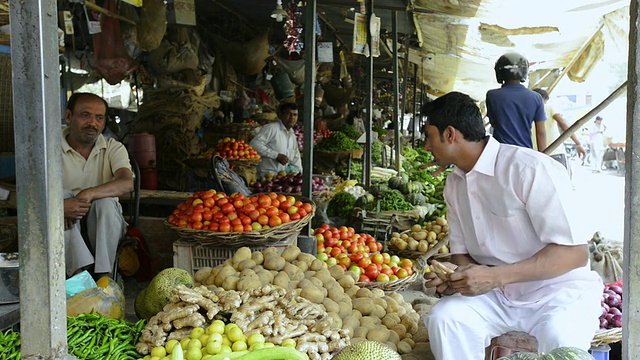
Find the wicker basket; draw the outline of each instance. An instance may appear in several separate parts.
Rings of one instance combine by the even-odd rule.
[[[424,273],[426,266],[428,266],[426,257],[419,257],[415,262],[413,266],[413,274],[410,276],[403,279],[388,282],[384,283],[378,282],[358,282],[355,284],[362,288],[375,289],[380,289],[384,291],[399,291],[404,289],[419,279]]]
[[[449,237],[445,236],[442,240],[439,240],[435,246],[424,253],[416,250],[401,250],[389,243],[388,248],[388,252],[393,255],[410,259],[417,259],[423,256],[425,256],[428,260],[432,259],[441,260],[447,260],[450,258],[450,254],[443,254],[437,253],[441,248],[449,243]],[[401,234],[408,234],[411,230],[407,230]]]
[[[177,227],[164,220],[164,225],[177,233],[178,237],[184,241],[197,243],[204,246],[231,246],[235,247],[248,246],[267,246],[278,242],[294,234],[298,234],[304,226],[308,224],[315,214],[316,206],[312,200],[301,196],[295,196],[296,200],[312,204],[312,211],[308,213],[301,219],[264,230],[247,232],[217,232],[206,230],[197,230],[186,228]]]
[[[610,329],[598,329],[591,343],[592,347],[596,347],[605,344],[610,344],[620,342],[622,341],[622,328],[614,328]]]

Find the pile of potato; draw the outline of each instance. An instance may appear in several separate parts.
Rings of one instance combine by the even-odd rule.
[[[404,250],[417,251],[422,253],[426,253],[438,244],[438,242],[445,238],[448,234],[449,230],[446,219],[439,217],[432,221],[427,223],[423,226],[417,224],[412,226],[409,233],[405,233],[401,234],[396,232],[392,233],[392,236],[390,240],[390,246],[399,250]],[[438,253],[443,254],[449,254],[448,246],[444,245],[439,249]]]
[[[301,297],[322,306],[338,327],[348,333],[352,344],[367,340],[377,340],[385,343],[402,354],[410,353],[415,343],[414,335],[418,332],[420,316],[400,294],[394,293],[387,294],[379,289],[370,290],[356,285],[357,280],[354,272],[345,272],[338,264],[327,268],[327,264],[306,253],[301,252],[297,246],[289,246],[280,254],[273,248],[268,248],[262,251],[252,251],[247,247],[239,249],[234,256],[215,268],[203,268],[198,270],[194,277],[196,284],[213,285],[229,290],[236,290],[240,291],[270,284],[297,291]]]

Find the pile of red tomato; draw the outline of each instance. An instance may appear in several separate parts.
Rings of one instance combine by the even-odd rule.
[[[325,262],[330,266],[339,264],[344,270],[355,272],[359,278],[359,282],[388,282],[403,279],[413,274],[413,262],[409,259],[401,259],[397,256],[386,253],[381,253],[383,247],[381,243],[376,241],[374,237],[368,234],[356,234],[352,227],[333,228],[325,223],[315,230],[315,234],[317,242],[317,258]]]
[[[248,144],[243,140],[237,140],[233,138],[224,138],[218,145],[215,149],[214,154],[230,160],[251,160],[260,159],[260,155]]]
[[[312,204],[304,203],[291,196],[273,193],[255,195],[250,197],[246,197],[239,193],[229,196],[224,193],[213,190],[209,190],[195,193],[184,202],[179,205],[168,218],[168,222],[177,227],[199,230],[206,230],[218,232],[246,232],[263,230],[293,221],[297,221],[313,211]]]

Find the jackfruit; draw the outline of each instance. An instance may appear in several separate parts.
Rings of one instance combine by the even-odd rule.
[[[386,345],[376,341],[362,341],[357,344],[348,346],[340,351],[337,355],[332,358],[334,360],[362,360],[366,359],[379,360],[400,360],[402,359],[400,355],[392,349]]]
[[[147,319],[163,310],[163,307],[169,303],[169,298],[173,295],[172,291],[176,286],[181,284],[191,288],[194,284],[194,280],[188,272],[182,269],[174,268],[168,268],[157,274],[151,281],[148,287],[142,290],[135,299],[134,308],[137,316],[141,319]]]

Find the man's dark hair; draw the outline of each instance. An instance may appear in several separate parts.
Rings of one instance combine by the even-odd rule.
[[[533,90],[542,96],[543,100],[549,100],[549,96],[547,91],[543,89],[539,88],[537,88]]]
[[[105,115],[107,112],[108,108],[108,104],[106,100],[99,96],[91,93],[78,92],[73,94],[72,94],[67,103],[67,110],[69,110],[73,112],[76,104],[81,97],[92,97],[98,99],[99,99],[104,103],[105,107]]]
[[[598,116],[597,115],[596,120],[602,120],[604,119],[600,116]]]
[[[483,124],[481,112],[476,103],[470,96],[459,92],[451,92],[431,102],[425,104],[422,109],[421,114],[427,117],[427,121],[426,126],[431,125],[435,126],[439,131],[442,141],[445,129],[450,125],[461,132],[465,140],[470,141],[480,141],[486,137],[486,131]]]
[[[297,104],[293,103],[281,103],[278,109],[278,114],[282,114],[284,111],[289,110],[298,110],[298,108]]]

